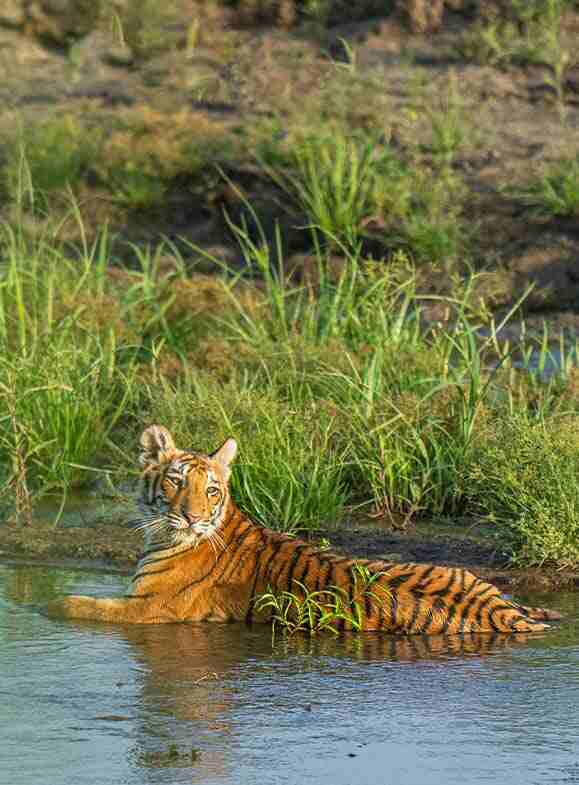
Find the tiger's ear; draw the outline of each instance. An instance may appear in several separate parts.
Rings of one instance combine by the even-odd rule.
[[[172,437],[168,430],[162,426],[156,425],[152,425],[144,430],[139,440],[140,448],[139,461],[141,465],[146,465],[159,462],[161,454],[167,452],[176,450],[175,445]]]
[[[213,460],[220,464],[225,471],[227,476],[229,476],[231,463],[234,459],[237,452],[237,442],[232,438],[228,438],[220,448],[209,456]]]

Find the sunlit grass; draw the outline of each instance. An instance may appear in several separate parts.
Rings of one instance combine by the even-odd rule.
[[[576,216],[579,212],[579,157],[566,161],[562,161],[547,168],[541,177],[534,182],[525,187],[514,190],[515,195],[532,208],[536,213],[546,216]]]
[[[6,228],[1,241],[5,261],[0,276],[0,449],[4,497],[14,499],[20,520],[29,520],[36,495],[51,489],[64,494],[105,467],[113,477],[134,476],[137,438],[146,423],[159,422],[175,433],[178,444],[211,451],[229,435],[238,439],[240,450],[231,481],[235,500],[256,521],[289,533],[335,526],[355,510],[386,516],[490,516],[521,560],[537,560],[543,546],[546,559],[571,563],[572,551],[536,539],[531,516],[541,518],[543,507],[528,506],[527,516],[507,523],[508,493],[498,503],[475,468],[509,461],[509,442],[499,445],[488,435],[510,427],[522,434],[576,427],[576,350],[562,339],[556,346],[547,332],[534,337],[524,333],[519,344],[504,342],[501,330],[517,306],[499,323],[479,321],[480,308],[473,309],[469,284],[444,302],[452,318],[447,325],[424,326],[413,268],[405,254],[394,256],[389,265],[364,261],[356,251],[343,248],[344,263],[337,275],[327,273],[327,248],[318,245],[316,285],[297,286],[286,277],[281,233],[273,252],[265,242],[253,242],[243,226],[232,226],[247,264],[240,273],[222,267],[214,276],[201,275],[186,266],[173,246],[135,250],[136,263],[130,270],[110,264],[112,240],[104,231],[96,242],[74,249],[59,243],[57,229],[33,240]],[[553,468],[568,457],[556,444],[549,453]],[[525,488],[512,486],[512,506]],[[573,533],[575,514],[571,506],[567,529]]]

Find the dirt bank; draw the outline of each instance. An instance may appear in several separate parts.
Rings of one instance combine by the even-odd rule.
[[[473,22],[467,16],[448,12],[441,32],[424,35],[411,33],[396,16],[332,26],[328,28],[238,25],[226,12],[198,20],[199,5],[182,1],[177,19],[139,19],[137,39],[130,38],[132,20],[126,20],[122,55],[110,24],[102,24],[66,52],[26,36],[12,18],[0,20],[0,43],[6,55],[0,62],[0,96],[5,108],[0,131],[9,151],[18,128],[27,129],[65,117],[71,128],[50,126],[62,158],[82,153],[82,163],[61,175],[77,197],[89,238],[106,221],[118,239],[119,259],[131,257],[130,242],[141,246],[167,238],[191,258],[191,243],[232,266],[243,264],[242,254],[224,216],[224,208],[235,222],[255,220],[246,208],[249,202],[268,238],[279,221],[289,270],[307,262],[311,242],[303,215],[291,210],[287,198],[255,158],[284,164],[284,140],[297,141],[302,131],[318,136],[337,124],[354,133],[380,134],[390,148],[427,171],[449,145],[449,166],[465,187],[460,200],[460,258],[485,273],[476,286],[492,309],[511,304],[531,282],[534,286],[525,308],[550,314],[571,313],[564,325],[576,331],[579,278],[576,271],[578,215],[541,214],[515,193],[540,179],[546,165],[577,156],[579,70],[574,43],[579,25],[579,13],[568,11],[554,32],[561,72],[542,62],[541,40],[527,60],[473,56]],[[38,187],[51,189],[51,218],[59,217],[58,177],[46,175],[41,136],[28,139],[32,167],[41,176]],[[457,262],[447,258],[442,266],[421,261],[424,291],[444,291]],[[369,228],[365,251],[375,258],[387,256],[393,241],[380,216]],[[0,208],[0,218],[19,221],[31,234],[42,233],[44,222],[38,214],[21,216],[14,193]],[[147,24],[169,36],[145,52],[138,45]],[[64,220],[60,233],[75,240],[75,221]],[[1,177],[10,183],[10,155],[0,160]],[[71,204],[65,199],[61,215],[67,215]],[[78,137],[89,147],[77,148]]]
[[[412,561],[464,567],[510,591],[523,590],[553,591],[560,588],[571,589],[579,588],[579,574],[546,568],[522,569],[509,568],[507,559],[493,542],[478,532],[436,527],[428,524],[420,524],[407,531],[392,531],[370,522],[351,524],[311,535],[312,540],[326,545],[329,539],[330,549],[354,556],[400,562]],[[133,570],[140,553],[141,536],[124,525],[110,523],[99,528],[80,526],[61,528],[47,522],[37,522],[32,528],[6,524],[0,525],[0,560],[11,561],[18,560],[33,564],[53,564],[72,568],[93,569],[130,574]]]

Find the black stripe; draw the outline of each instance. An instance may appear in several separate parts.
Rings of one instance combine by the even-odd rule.
[[[450,571],[449,578],[446,584],[442,588],[428,592],[429,596],[442,596],[446,595],[451,587],[455,581],[456,575],[456,571],[453,567]]]
[[[407,572],[391,577],[387,576],[388,587],[395,590],[399,588],[405,583],[412,577],[414,576],[414,572]]]
[[[471,623],[471,612],[477,604],[482,602],[482,599],[488,591],[494,589],[494,587],[478,578],[468,591],[466,596],[468,600],[462,611],[462,615],[465,621]],[[474,622],[480,626],[481,622],[481,619],[478,608],[474,616]],[[495,595],[491,595],[486,599],[490,599]]]
[[[263,529],[259,529],[260,541],[260,547],[256,550],[254,568],[253,567],[254,575],[253,584],[249,596],[249,604],[245,620],[247,624],[250,624],[252,620],[253,611],[256,599],[255,598],[255,592],[260,573],[258,566],[261,556],[267,545],[268,541],[267,535]]]
[[[151,553],[155,553],[164,551],[176,546],[165,546],[153,551],[147,551],[143,554],[144,558],[147,558],[147,563],[159,563],[166,560],[175,558],[194,549],[195,548],[180,550],[176,553],[174,552],[165,556],[160,557],[152,559],[148,559]]]
[[[447,610],[447,615],[443,625],[442,626],[440,632],[444,634],[448,631],[450,625],[454,618],[456,614],[456,606],[450,606]]]
[[[331,562],[332,566],[334,567],[349,563],[352,563],[352,559],[348,557],[334,557]]]
[[[390,629],[392,632],[396,631],[398,624],[397,618],[398,610],[398,599],[395,593],[392,593],[390,597]]]
[[[485,583],[479,580],[478,579],[478,583],[473,584],[467,593],[465,599],[468,598],[466,604],[463,608],[462,613],[465,618],[468,619],[470,615],[470,612],[475,605],[479,602],[481,596],[481,592],[475,593],[475,589],[477,589],[480,584],[484,584]]]
[[[364,607],[366,619],[367,620],[371,618],[374,607],[375,598],[371,595],[371,591],[366,590],[364,594]]]
[[[379,629],[383,629],[384,627],[385,618],[384,599],[378,603],[377,611],[378,613],[378,623],[377,625]],[[383,597],[386,598],[390,595],[385,592]]]
[[[423,631],[428,635],[435,625],[439,623],[439,618],[436,614],[437,611],[446,611],[447,606],[441,597],[437,597],[430,607],[430,612],[431,616],[428,622],[428,624],[423,627]]]
[[[281,549],[276,553],[279,557],[276,564],[272,564],[270,572],[269,581],[274,588],[278,589],[282,589],[278,584],[279,579],[286,565],[286,562],[282,554],[280,553]]]
[[[249,528],[239,533],[228,542],[225,548],[225,552],[229,557],[222,567],[221,573],[218,580],[226,583],[231,579],[236,568],[243,565],[242,548],[242,544],[248,534],[252,534],[253,526],[248,522]],[[228,569],[229,573],[226,575]]]
[[[335,577],[336,563],[331,561],[330,567],[323,589],[327,589],[335,584]]]
[[[497,599],[497,603],[492,610],[507,610],[514,611],[518,614],[518,618],[526,618],[517,610],[519,609],[514,609],[512,605],[507,601],[501,598],[502,599]]]
[[[329,569],[324,577],[322,567],[330,567],[331,563],[327,557],[320,557],[320,565],[316,582],[315,590],[320,591],[326,584],[329,573]]]
[[[272,550],[261,570],[262,577],[266,586],[269,584],[269,577],[272,567],[273,562],[279,551],[288,540],[279,540],[279,541],[270,543],[269,541],[266,546],[271,545]],[[276,588],[272,586],[271,589]]]
[[[230,566],[234,566],[239,563],[239,557],[242,543],[253,530],[253,526],[249,521],[245,521],[247,524],[247,528],[235,536],[227,543],[225,548],[221,553],[219,558],[224,555],[224,554],[229,557],[222,565],[222,569],[220,574],[216,580],[216,582],[221,582]],[[230,575],[224,580],[226,581],[232,576]],[[218,562],[215,561],[214,566]]]
[[[491,594],[482,600],[477,610],[476,615],[476,620],[479,625],[482,625],[482,619],[483,613],[488,607],[495,599],[495,595]],[[485,592],[482,592],[479,597],[483,596]],[[492,586],[489,588],[493,588]]]
[[[408,632],[421,632],[424,625],[424,622],[420,629],[415,629],[414,627],[416,623],[422,607],[421,601],[419,597],[413,596],[412,598],[415,604],[411,619],[408,628]]]
[[[436,565],[430,565],[423,574],[420,579],[418,583],[416,584],[416,588],[424,588],[428,585],[429,579],[431,575],[436,568]]]
[[[305,562],[302,568],[300,575],[295,580],[303,584],[307,587],[307,576],[309,572],[310,567],[315,563],[315,558],[316,554],[314,553],[305,558]]]
[[[488,618],[489,623],[493,630],[496,632],[505,631],[501,629],[495,621],[494,618],[494,605],[493,608],[489,611]]]
[[[152,575],[156,575],[161,574],[172,571],[175,568],[172,566],[168,566],[159,570],[151,570],[143,572],[136,572],[132,579],[134,581],[138,579],[145,578]]]
[[[300,559],[305,550],[307,550],[310,546],[306,544],[301,545],[296,545],[294,553],[290,561],[287,574],[287,591],[290,592],[292,588],[293,574]]]

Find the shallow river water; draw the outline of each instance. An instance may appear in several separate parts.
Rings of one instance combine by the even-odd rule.
[[[0,563],[0,785],[140,785],[150,783],[224,785],[330,783],[334,785],[449,785],[453,783],[579,784],[579,594],[542,595],[523,599],[561,609],[568,615],[564,623],[540,637],[408,638],[368,635],[272,641],[270,628],[238,625],[176,625],[131,627],[52,621],[38,611],[44,601],[65,591],[98,594],[122,593],[126,581],[123,577]]]

